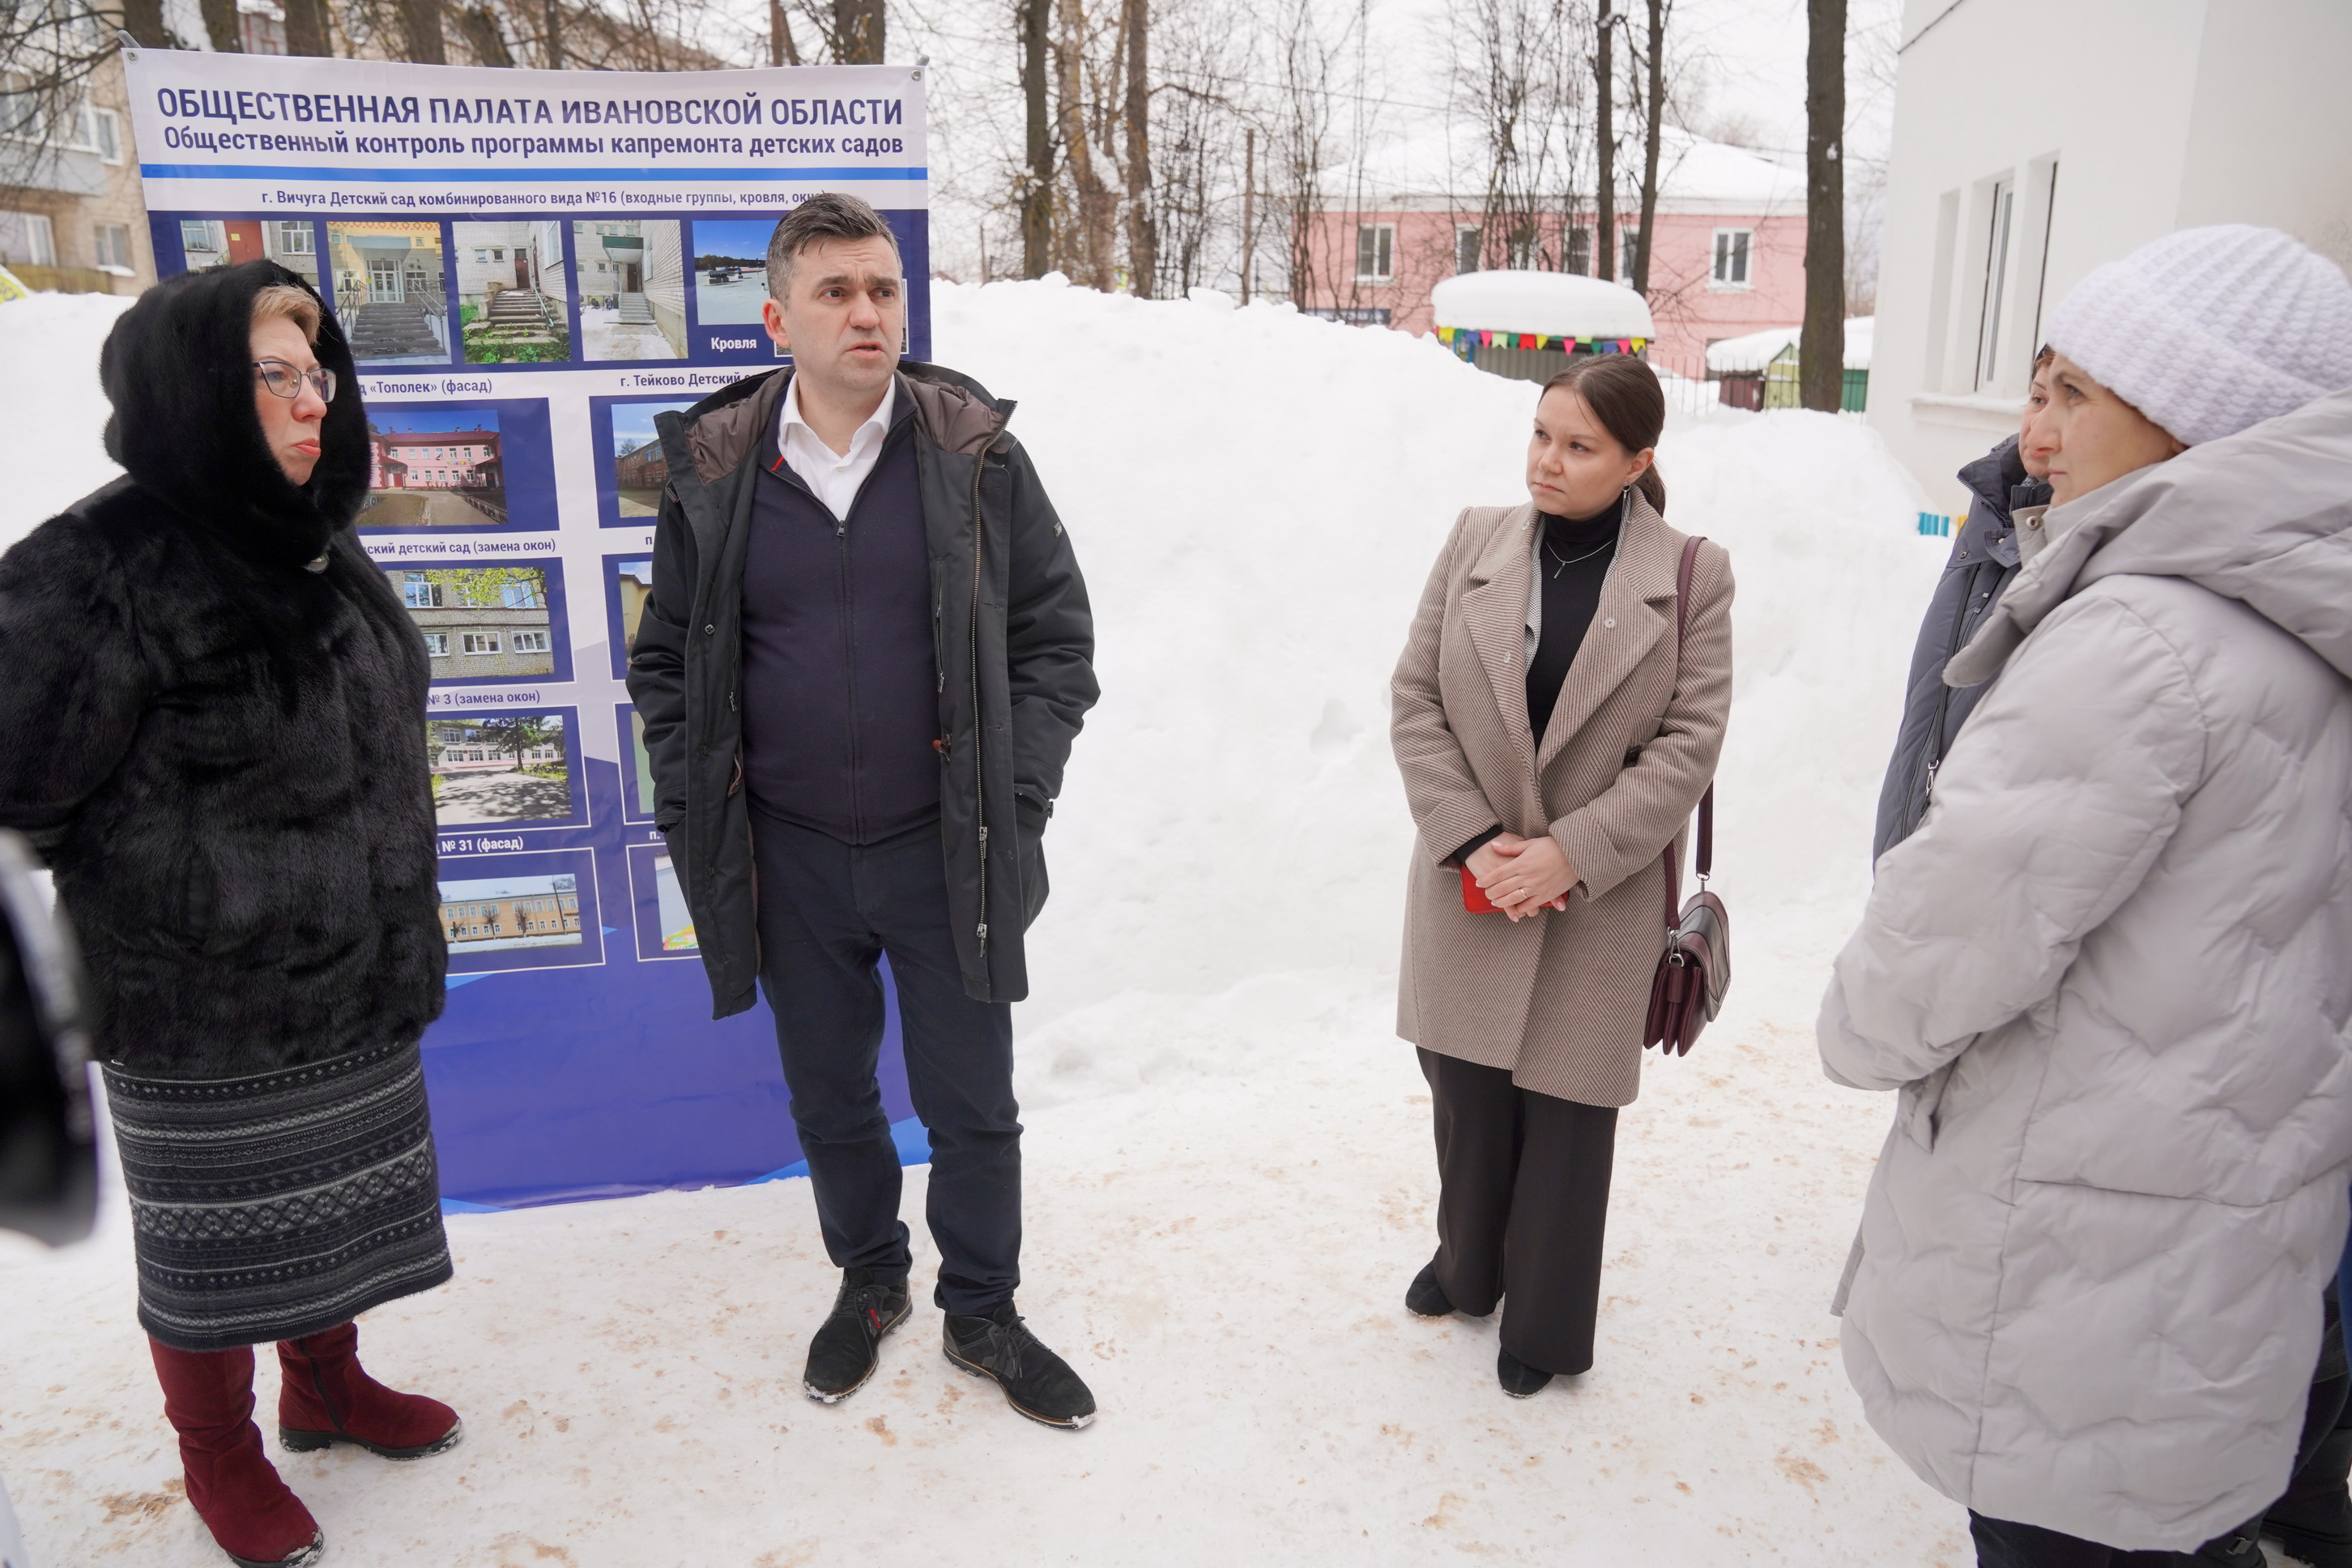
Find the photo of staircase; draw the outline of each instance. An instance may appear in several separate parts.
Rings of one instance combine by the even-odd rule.
[[[451,329],[444,271],[445,253],[442,225],[429,222],[331,222],[327,225],[330,300],[349,338],[355,362],[362,365],[447,364],[451,356]]]
[[[579,300],[583,361],[606,362],[678,360],[686,354],[685,285],[682,225],[675,220],[623,220],[574,222],[572,238],[573,277]]]
[[[572,358],[562,222],[541,220],[516,222],[458,222],[452,225],[451,243],[456,261],[463,358],[468,363],[564,363]]]

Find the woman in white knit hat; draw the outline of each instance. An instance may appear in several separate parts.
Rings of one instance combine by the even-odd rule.
[[[2321,1341],[2323,1293],[2345,1241],[2352,1124],[2352,310],[2342,269],[2276,231],[2233,226],[2180,231],[2088,275],[2051,318],[2052,398],[2027,424],[2049,465],[2054,504],[2021,521],[2023,570],[1945,679],[1955,687],[1997,679],[1948,753],[1921,830],[1883,857],[1861,926],[1838,958],[1818,1030],[1825,1070],[1841,1084],[1901,1091],[1840,1295],[1846,1367],[1874,1427],[1923,1479],[1969,1510],[1980,1563],[2011,1568],[2261,1559],[2249,1527],[2286,1488]]]

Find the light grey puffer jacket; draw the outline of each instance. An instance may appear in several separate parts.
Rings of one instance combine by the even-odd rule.
[[[2352,397],[2347,390],[2117,481],[2042,518],[2047,537],[1949,674],[1956,684],[1999,676],[1942,766],[1922,830],[1883,857],[1862,925],[1838,958],[1818,1029],[1828,1076],[1853,1088],[1902,1089],[1842,1292],[1844,1363],[1874,1428],[1926,1481],[1975,1510],[2130,1549],[2189,1550],[2264,1510],[2286,1487],[2322,1329],[2322,1296],[2345,1239],[2352,1126]]]

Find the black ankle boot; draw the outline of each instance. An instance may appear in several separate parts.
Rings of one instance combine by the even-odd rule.
[[[1554,1373],[1524,1364],[1507,1351],[1497,1350],[1497,1377],[1503,1391],[1514,1398],[1528,1398],[1542,1389],[1553,1379]]]
[[[2284,1497],[2274,1503],[2262,1531],[2278,1541],[2293,1556],[2315,1568],[2352,1568],[2352,1496],[2347,1496],[2347,1473],[2352,1467],[2352,1426],[2333,1429],[2318,1443]]]
[[[1436,1279],[1433,1261],[1423,1268],[1409,1286],[1404,1301],[1408,1310],[1417,1315],[1427,1318],[1437,1318],[1451,1315],[1456,1310]]]
[[[1009,1300],[986,1316],[948,1315],[945,1324],[944,1353],[949,1361],[963,1371],[996,1381],[1017,1413],[1041,1424],[1069,1429],[1083,1427],[1093,1421],[1097,1406],[1088,1387],[1065,1362],[1033,1335]]]
[[[835,1306],[811,1342],[804,1376],[804,1390],[812,1399],[830,1405],[845,1398],[869,1379],[878,1364],[878,1342],[909,1315],[909,1300],[905,1281],[886,1282],[876,1279],[872,1268],[845,1268]]]

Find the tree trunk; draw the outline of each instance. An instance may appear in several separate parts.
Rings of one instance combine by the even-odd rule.
[[[164,23],[162,0],[123,0],[123,27],[142,48],[175,47],[175,41]]]
[[[1087,286],[1108,292],[1113,284],[1110,248],[1110,193],[1096,170],[1087,126],[1083,73],[1085,33],[1082,0],[1058,0],[1061,37],[1057,49],[1059,63],[1057,92],[1063,146],[1076,190],[1080,236],[1084,247],[1083,267]]]
[[[770,0],[769,14],[771,30],[770,47],[771,67],[786,65],[798,66],[802,63],[782,0]]]
[[[1244,306],[1251,302],[1255,252],[1255,135],[1254,128],[1245,131],[1245,159],[1242,238],[1242,265],[1240,301]]]
[[[404,58],[412,63],[446,64],[441,0],[399,0],[399,15],[404,45]]]
[[[1616,276],[1614,131],[1614,80],[1612,53],[1613,16],[1612,0],[1600,0],[1597,9],[1595,73],[1597,92],[1596,156],[1597,160],[1595,253],[1595,277],[1612,281]]]
[[[1125,0],[1128,51],[1125,114],[1128,238],[1133,293],[1140,298],[1154,298],[1157,264],[1157,238],[1150,204],[1150,96],[1149,69],[1150,0]]]
[[[545,69],[562,69],[565,63],[562,38],[562,0],[545,0],[543,10],[542,59]]]
[[[1641,193],[1641,214],[1631,287],[1646,296],[1649,291],[1662,130],[1664,86],[1663,58],[1666,17],[1671,0],[1648,0],[1648,47],[1644,162]]]
[[[881,64],[884,60],[886,20],[883,0],[835,0],[835,30],[838,41],[837,64]]]
[[[1845,0],[1808,0],[1809,43],[1807,59],[1807,221],[1805,310],[1800,348],[1800,390],[1803,407],[1834,413],[1842,404],[1844,303],[1843,216]]]
[[[1023,44],[1021,76],[1026,122],[1026,174],[1021,196],[1024,277],[1037,279],[1051,270],[1053,190],[1055,174],[1052,131],[1048,110],[1047,52],[1050,0],[1020,0],[1017,12]]]
[[[478,63],[483,67],[511,68],[515,62],[501,31],[497,13],[486,0],[458,13],[457,25]],[[304,0],[287,0],[289,20],[293,6]]]
[[[333,54],[328,15],[324,0],[284,0],[287,52],[293,56],[326,58]]]
[[[216,52],[243,52],[243,47],[238,13],[234,0],[200,0],[199,9],[209,41]]]

